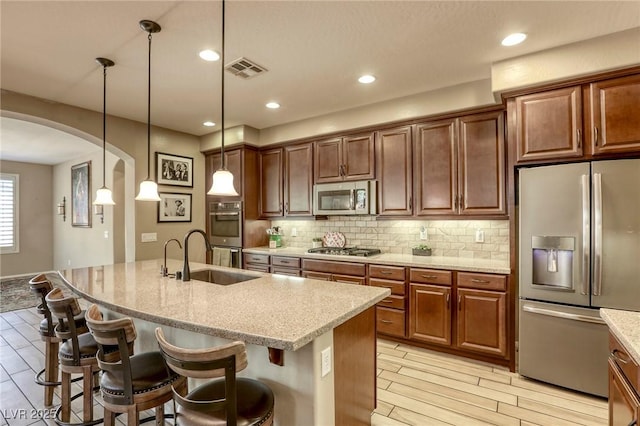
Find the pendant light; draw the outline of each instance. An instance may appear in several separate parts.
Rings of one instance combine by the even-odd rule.
[[[160,201],[157,184],[151,177],[150,156],[151,158],[151,144],[150,140],[151,128],[150,116],[151,100],[151,53],[152,33],[156,33],[161,31],[161,26],[151,20],[143,20],[138,23],[142,29],[148,33],[148,43],[149,47],[148,52],[148,91],[147,104],[148,108],[147,125],[147,178],[140,183],[140,189],[138,194],[135,198],[135,200],[142,201]]]
[[[116,205],[112,198],[112,191],[106,187],[106,178],[105,180],[106,172],[106,82],[107,68],[115,65],[115,63],[110,59],[98,57],[95,61],[103,67],[103,186],[97,190],[96,197],[93,205],[99,206],[110,205]]]
[[[237,196],[239,195],[235,189],[233,183],[233,174],[225,168],[224,143],[225,134],[224,107],[224,81],[225,71],[224,67],[225,41],[225,1],[222,0],[222,45],[220,61],[221,63],[221,168],[219,169],[213,174],[212,185],[207,194],[217,196]]]

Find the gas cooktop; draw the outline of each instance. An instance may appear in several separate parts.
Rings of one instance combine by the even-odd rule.
[[[362,256],[366,257],[382,253],[380,249],[373,249],[353,247],[319,247],[317,248],[312,248],[308,250],[308,253],[322,254],[339,255]]]

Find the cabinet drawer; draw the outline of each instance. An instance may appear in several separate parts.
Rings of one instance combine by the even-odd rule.
[[[404,310],[405,308],[405,297],[403,296],[390,295],[378,303],[377,306],[382,307],[397,309]]]
[[[395,295],[405,295],[406,290],[405,287],[405,283],[403,282],[394,281],[375,278],[369,278],[369,285],[374,286],[383,287],[391,289],[391,293]]]
[[[376,265],[369,265],[369,276],[375,278],[380,278],[394,280],[405,281],[405,267],[399,267]]]
[[[452,272],[439,270],[426,269],[410,268],[410,282],[435,284],[446,285],[451,285],[452,281]]]
[[[458,287],[467,287],[487,290],[506,291],[506,276],[486,274],[470,273],[465,273],[459,272],[457,278]]]
[[[366,276],[366,269],[365,264],[333,261],[327,261],[308,259],[303,259],[302,264],[302,269],[310,271],[324,272],[328,273],[357,276]]]
[[[609,334],[609,340],[610,358],[621,370],[626,378],[635,390],[637,393],[640,389],[640,369],[638,365],[628,352],[611,332]]]
[[[381,333],[402,337],[405,337],[405,311],[390,309],[382,307],[376,307],[377,323],[377,331]]]
[[[300,258],[292,257],[272,256],[271,261],[271,266],[282,266],[290,268],[300,268]]]
[[[246,264],[250,263],[255,264],[264,264],[268,265],[269,263],[269,255],[263,254],[255,254],[245,253],[244,256],[244,263]]]
[[[301,273],[299,269],[291,268],[284,267],[272,266],[271,270],[273,274],[287,275],[292,276],[301,276]]]
[[[365,285],[366,283],[366,277],[361,277],[344,275],[336,274],[332,274],[331,279],[332,281],[344,283],[349,284]]]
[[[269,267],[268,265],[254,264],[245,264],[244,269],[246,270],[257,271],[261,272],[268,273],[270,272]]]

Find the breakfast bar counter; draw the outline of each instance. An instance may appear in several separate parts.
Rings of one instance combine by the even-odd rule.
[[[250,280],[224,285],[195,280],[183,281],[160,275],[162,259],[64,270],[59,273],[64,282],[76,294],[99,305],[107,318],[130,316],[135,320],[140,342],[137,350],[157,350],[153,331],[158,325],[163,328],[168,339],[177,345],[195,348],[219,345],[234,340],[243,340],[247,345],[249,367],[241,373],[265,382],[272,388],[276,397],[276,424],[368,424],[375,402],[375,304],[390,294],[389,289],[259,273],[190,262],[191,272],[207,269],[249,276]],[[169,259],[166,264],[170,272],[182,270],[182,261]]]

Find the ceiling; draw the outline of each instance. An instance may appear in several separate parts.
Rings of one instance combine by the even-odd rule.
[[[225,127],[244,124],[260,129],[471,81],[489,78],[493,62],[640,26],[640,1],[241,1],[226,1],[225,63],[244,56],[269,70],[247,81],[225,73]],[[221,3],[217,1],[0,1],[1,27],[1,88],[91,110],[102,111],[102,69],[93,59],[103,55],[117,64],[108,70],[107,113],[146,123],[148,40],[138,23],[142,19],[152,19],[162,25],[162,31],[152,36],[151,123],[199,136],[220,129],[202,126],[204,120],[220,121],[220,62],[205,62],[196,55],[202,48],[221,49]],[[529,37],[522,45],[507,48],[500,45],[501,38],[514,31],[527,33]],[[369,85],[358,84],[356,78],[365,73],[376,75],[378,81]],[[280,102],[282,108],[272,111],[263,106],[269,101]]]

